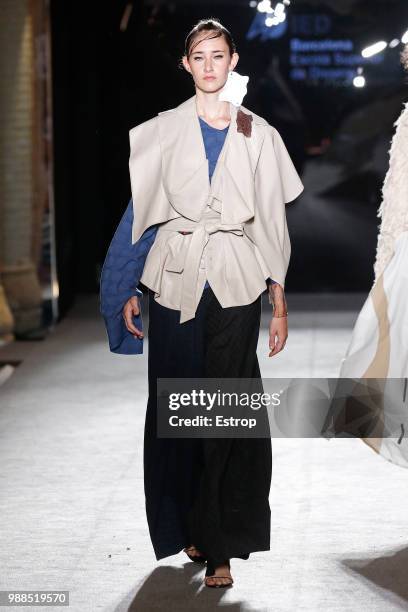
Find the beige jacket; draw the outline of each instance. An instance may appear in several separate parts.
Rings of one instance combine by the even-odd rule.
[[[238,132],[236,119],[238,109],[230,103],[231,123],[210,184],[205,150],[194,95],[175,108],[163,112],[130,130],[130,157],[129,164],[134,214],[132,245],[136,242],[150,225],[160,224],[155,241],[147,256],[141,282],[154,291],[156,301],[164,306],[181,311],[180,323],[193,318],[207,278],[222,308],[252,303],[266,289],[265,280],[270,277],[284,286],[291,250],[284,205],[295,199],[304,188],[278,132],[263,119],[241,105],[240,110],[253,116],[251,136]]]

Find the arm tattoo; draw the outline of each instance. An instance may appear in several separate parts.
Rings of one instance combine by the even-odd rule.
[[[288,315],[286,300],[283,288],[281,285],[275,282],[276,283],[272,283],[268,286],[269,302],[273,307],[273,317],[279,318],[284,317]]]

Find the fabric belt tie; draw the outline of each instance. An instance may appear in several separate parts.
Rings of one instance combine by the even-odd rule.
[[[208,241],[211,234],[220,231],[230,232],[236,235],[243,235],[243,224],[237,224],[208,223],[204,225],[200,225],[192,231],[188,231],[176,230],[183,234],[188,233],[192,233],[191,239],[185,256],[182,286],[180,324],[195,317],[197,305],[197,286],[200,264],[204,249]]]

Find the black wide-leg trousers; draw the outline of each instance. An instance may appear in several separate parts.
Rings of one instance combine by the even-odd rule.
[[[232,557],[248,559],[250,552],[270,550],[270,518],[269,495],[272,471],[271,438],[157,438],[157,378],[257,378],[262,393],[262,384],[256,351],[258,342],[261,310],[261,295],[249,305],[222,308],[210,286],[204,291],[196,312],[195,318],[180,324],[180,311],[166,308],[154,301],[154,292],[149,290],[148,366],[149,392],[144,435],[144,481],[147,519],[156,560],[178,553],[185,547],[194,544],[215,566]]]

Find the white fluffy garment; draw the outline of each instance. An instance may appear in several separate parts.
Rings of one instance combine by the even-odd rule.
[[[384,181],[382,192],[382,202],[378,212],[381,222],[378,238],[376,257],[374,268],[376,281],[385,269],[394,254],[395,241],[401,233],[408,230],[408,103],[406,103],[400,116],[394,125],[396,129],[391,145],[390,154],[390,165]]]

